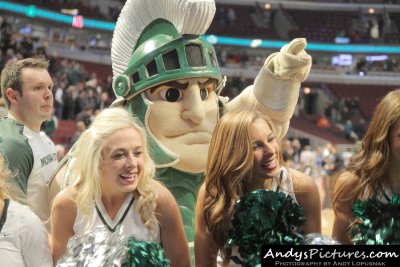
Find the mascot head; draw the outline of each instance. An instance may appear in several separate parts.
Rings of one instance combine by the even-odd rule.
[[[150,147],[155,161],[158,167],[167,167],[171,166],[177,169],[193,173],[204,172],[211,135],[218,118],[218,95],[223,86],[223,80],[218,65],[214,48],[208,41],[200,37],[208,28],[213,18],[215,11],[215,4],[213,0],[160,0],[156,1],[142,0],[127,0],[118,19],[114,33],[112,45],[113,88],[117,96],[125,99],[127,109],[142,122],[148,134]]]

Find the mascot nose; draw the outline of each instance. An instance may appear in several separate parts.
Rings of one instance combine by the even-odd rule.
[[[182,113],[182,118],[186,120],[190,120],[195,123],[199,124],[204,120],[205,114],[205,108],[204,103],[201,99],[200,93],[200,89],[198,85],[193,85],[186,89],[185,94],[183,98],[183,103],[184,109]]]

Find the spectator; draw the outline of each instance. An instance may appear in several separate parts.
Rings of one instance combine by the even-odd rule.
[[[58,127],[58,119],[54,114],[54,109],[53,111],[53,115],[47,120],[43,122],[41,126],[41,130],[51,139],[53,139],[54,134]]]
[[[346,120],[346,122],[344,126],[343,133],[345,138],[350,141],[353,141],[355,136],[354,137],[353,129],[353,125],[351,120]]]
[[[338,152],[336,146],[331,143],[326,144],[326,148],[323,153],[323,164],[325,171],[326,172],[328,176],[330,176],[343,168],[344,166],[343,157],[342,159],[341,153]]]
[[[112,101],[109,96],[108,92],[104,91],[106,92],[102,92],[100,96],[100,102],[98,104],[97,109],[101,110],[108,107],[112,104]]]
[[[74,85],[69,85],[66,90],[66,91],[63,95],[63,104],[64,102],[63,111],[63,116],[62,116],[64,120],[71,120],[75,118],[75,106],[76,90],[76,86]]]
[[[311,176],[316,168],[316,155],[314,151],[313,152],[310,145],[306,145],[300,153],[300,163],[302,164],[303,168],[303,172],[307,175]]]
[[[65,83],[64,81],[60,81],[56,88],[54,95],[55,105],[55,114],[57,118],[62,119],[63,107],[64,105],[63,96],[65,88]]]
[[[11,171],[16,174],[15,179],[8,179],[8,182],[12,183],[17,187],[19,195],[26,200],[29,206],[39,217],[43,221],[47,221],[50,216],[50,204],[48,198],[48,189],[47,184],[53,171],[57,165],[56,151],[55,146],[45,133],[39,131],[43,122],[47,120],[52,116],[53,106],[53,94],[52,96],[53,82],[47,70],[48,66],[48,61],[41,57],[29,58],[9,64],[3,69],[1,76],[1,90],[8,108],[8,117],[0,121],[0,130],[1,134],[0,145],[0,152],[5,158]]]
[[[72,147],[74,145],[81,135],[87,128],[87,126],[85,122],[81,120],[78,120],[76,123],[76,131],[74,135],[71,139],[70,147]]]
[[[94,119],[95,115],[95,111],[94,106],[89,105],[85,107],[84,110],[79,113],[76,117],[76,121],[83,121],[87,127],[90,126],[90,125]]]
[[[299,163],[300,161],[300,155],[302,148],[302,146],[300,140],[296,138],[295,138],[293,139],[292,139],[291,143],[293,150],[293,159],[295,163]]]
[[[359,118],[354,125],[354,131],[358,138],[358,139],[362,139],[365,133],[366,129],[366,123],[364,118]]]
[[[342,155],[343,163],[344,167],[347,167],[348,163],[349,165],[350,159],[354,154],[354,151],[353,153],[352,148],[348,147],[343,153],[342,151]]]

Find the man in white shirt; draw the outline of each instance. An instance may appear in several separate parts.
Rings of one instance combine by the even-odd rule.
[[[22,199],[26,199],[28,205],[38,216],[42,221],[47,221],[50,216],[50,205],[48,197],[48,185],[51,174],[58,164],[55,145],[40,129],[43,122],[47,120],[52,116],[53,104],[53,94],[52,96],[53,83],[47,69],[49,62],[42,57],[28,58],[7,64],[2,72],[1,79],[1,91],[8,109],[7,117],[0,121],[0,151],[6,160],[9,168],[16,176],[12,179],[8,179],[8,182],[16,186],[17,192]]]

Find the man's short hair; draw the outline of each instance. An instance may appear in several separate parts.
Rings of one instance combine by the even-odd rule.
[[[49,61],[43,56],[39,56],[35,57],[27,58],[9,63],[8,62],[1,73],[1,93],[3,96],[6,105],[9,109],[10,102],[6,94],[6,90],[11,87],[13,90],[18,91],[22,96],[22,88],[21,73],[24,68],[39,68],[48,69],[49,65]]]

